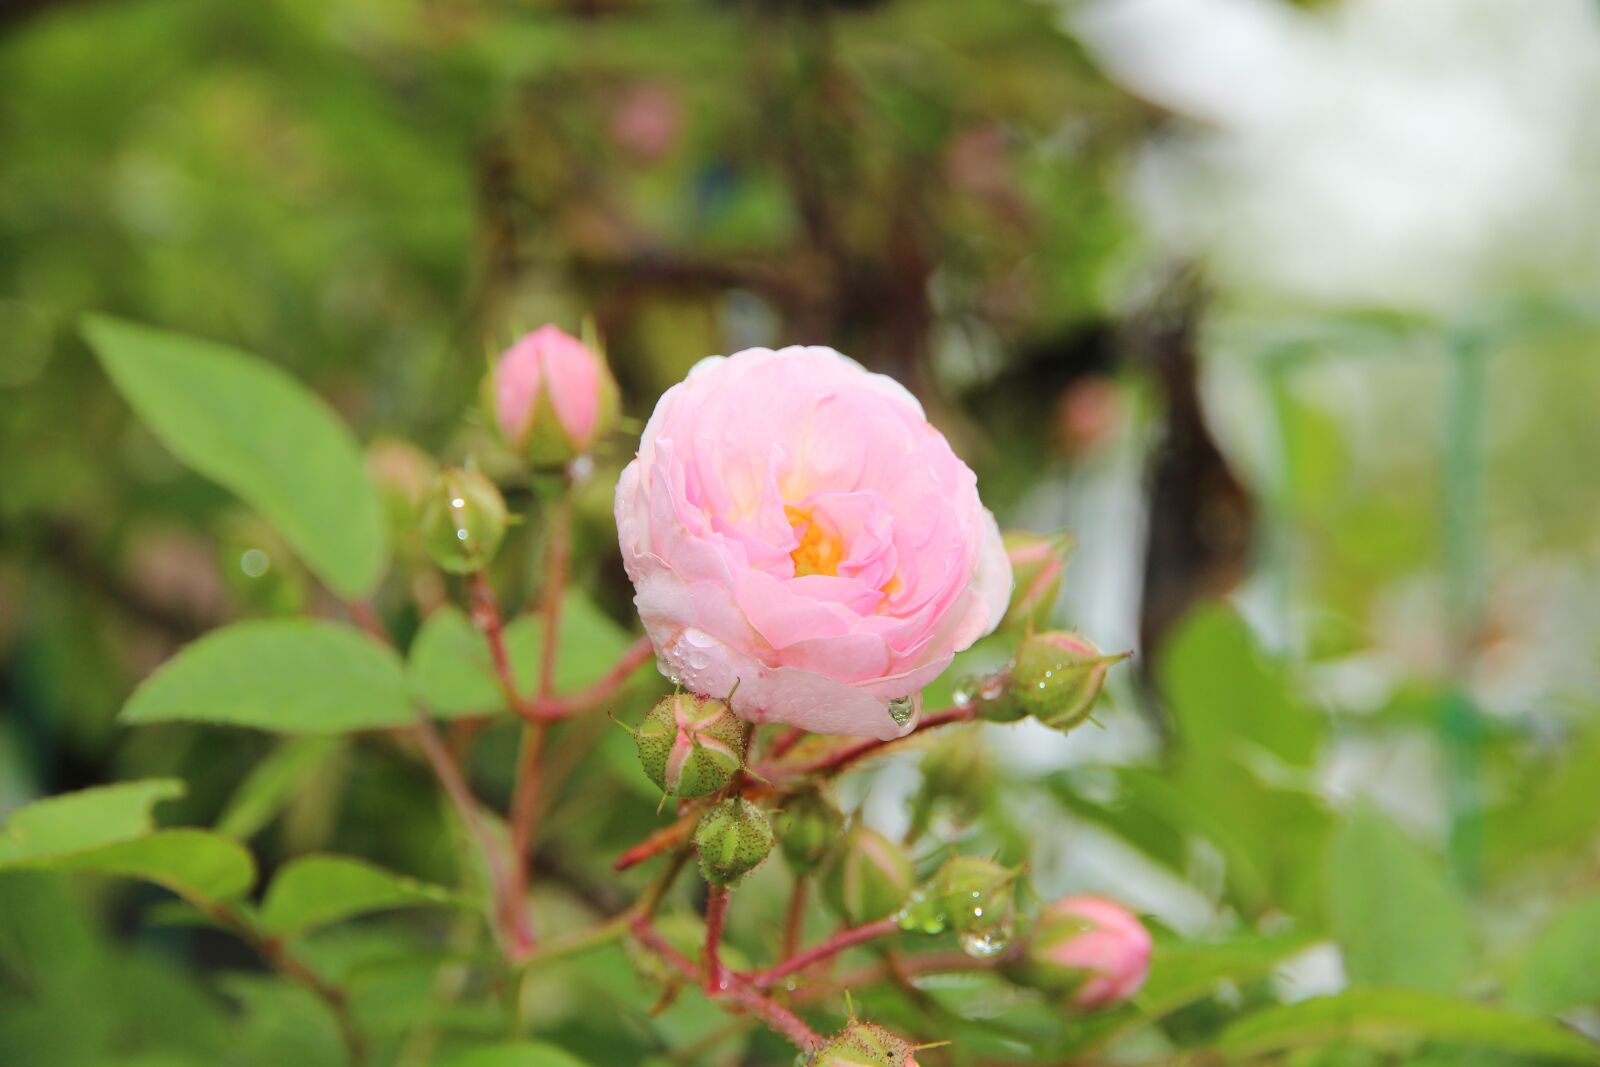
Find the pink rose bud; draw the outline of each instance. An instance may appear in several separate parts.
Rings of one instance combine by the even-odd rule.
[[[1082,895],[1061,899],[1048,906],[1037,918],[1028,948],[1029,974],[1035,985],[1064,996],[1069,1007],[1089,1013],[1111,1007],[1130,999],[1143,985],[1148,974],[1152,949],[1151,937],[1141,922],[1126,907],[1099,896]]]
[[[914,1046],[881,1026],[853,1020],[842,1032],[832,1038],[818,1051],[810,1062],[815,1067],[917,1067]]]
[[[1065,559],[1071,548],[1071,536],[1050,537],[1019,531],[1005,531],[1003,540],[1014,574],[1016,587],[1002,626],[1023,629],[1047,624],[1059,594],[1065,569]]]
[[[994,629],[1011,601],[1012,575],[994,518],[982,505],[974,476],[904,388],[827,348],[795,347],[777,351],[759,349],[704,360],[661,398],[645,429],[637,456],[620,477],[614,502],[623,559],[636,590],[635,602],[665,672],[694,693],[728,694],[735,714],[755,722],[782,722],[819,733],[894,738],[914,729],[919,692],[948,668],[954,655]]]
[[[1033,635],[1022,642],[1012,669],[1010,690],[1012,696],[1023,709],[1045,725],[1063,732],[1069,731],[1087,719],[1099,698],[1110,666],[1127,657],[1129,653],[1105,654],[1076,632],[1055,631]]]
[[[618,389],[601,355],[580,340],[549,324],[522,337],[503,353],[485,383],[486,404],[503,439],[532,463],[543,465],[563,463],[591,449],[614,422],[618,407]]]

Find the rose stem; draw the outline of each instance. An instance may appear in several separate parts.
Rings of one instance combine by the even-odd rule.
[[[483,854],[492,886],[496,910],[509,954],[515,959],[522,959],[534,945],[526,911],[517,894],[517,881],[510,866],[480,817],[475,800],[459,768],[453,760],[430,720],[423,714],[419,714],[417,732],[420,746],[442,787]]]
[[[973,720],[976,716],[976,705],[965,705],[948,709],[926,716],[910,734],[887,740],[868,739],[823,755],[810,762],[793,766],[775,767],[769,765],[762,768],[762,776],[770,778],[796,777],[810,774],[828,775],[838,773],[854,763],[897,743],[944,725]]]
[[[324,979],[288,951],[280,938],[267,935],[244,913],[227,904],[207,904],[202,908],[222,926],[232,932],[257,952],[265,962],[284,976],[307,989],[324,1002],[334,1016],[351,1066],[365,1062],[366,1055],[365,1044],[351,1013],[348,994],[345,989]]]
[[[803,932],[804,921],[807,898],[807,880],[805,874],[797,874],[791,892],[785,919],[783,938],[781,948],[782,958],[786,960],[795,956],[798,951]]]
[[[707,991],[713,1000],[729,1002],[760,1019],[768,1027],[805,1052],[813,1052],[823,1044],[823,1039],[796,1015],[768,998],[735,976],[728,976],[726,987],[713,993]],[[655,954],[689,981],[694,982],[699,976],[697,967],[662,938],[642,916],[632,926],[633,935],[642,946]]]
[[[708,889],[705,913],[706,932],[704,953],[705,975],[706,991],[714,996],[724,990],[727,984],[719,950],[724,928],[730,893],[726,886],[711,885]]]
[[[841,931],[807,950],[790,956],[782,963],[766,971],[749,976],[750,983],[759,989],[769,988],[783,978],[858,945],[895,933],[899,928],[893,916],[878,920]]]
[[[544,700],[553,693],[558,659],[561,610],[570,563],[572,508],[570,493],[565,485],[554,506],[548,531],[542,610],[543,630],[537,697]],[[523,728],[511,802],[511,854],[518,898],[525,908],[529,876],[530,854],[535,836],[540,784],[539,761],[548,728],[547,722],[529,719]]]

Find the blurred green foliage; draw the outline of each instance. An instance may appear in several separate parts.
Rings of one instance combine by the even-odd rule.
[[[687,993],[651,1012],[660,989],[617,947],[540,966],[522,991],[523,1028],[544,1044],[511,1047],[479,916],[454,906],[481,878],[423,766],[381,738],[280,738],[169,721],[132,729],[112,721],[138,680],[202,632],[229,621],[337,611],[284,507],[211,470],[256,510],[178,463],[186,420],[141,426],[78,335],[84,313],[108,312],[258,353],[327,400],[366,442],[403,437],[445,460],[491,454],[467,410],[485,355],[523,326],[595,313],[635,416],[702,355],[752,343],[825,340],[907,380],[975,466],[1002,518],[1057,523],[1107,483],[1135,493],[1189,398],[1260,513],[1245,559],[1135,561],[1182,571],[1198,602],[1238,589],[1237,608],[1206,603],[1149,650],[1144,685],[1123,673],[1103,718],[1123,748],[1072,738],[1053,767],[1020,759],[1009,727],[973,728],[923,769],[964,789],[913,791],[916,831],[1034,868],[1027,893],[1121,889],[1158,918],[1155,972],[1136,1003],[1085,1021],[992,974],[946,974],[858,991],[862,1015],[949,1046],[921,1054],[926,1063],[1161,1062],[1484,1065],[1591,1061],[1599,1000],[1595,879],[1600,820],[1596,544],[1600,371],[1583,302],[1508,299],[1469,325],[1355,317],[1332,323],[1232,293],[1174,312],[1120,195],[1137,147],[1162,119],[1096,73],[1046,4],[924,0],[823,4],[672,2],[538,3],[142,0],[58,5],[0,26],[0,810],[109,781],[132,783],[22,810],[0,835],[0,1060],[29,1067],[341,1064],[341,1034],[324,1006],[153,881],[202,904],[242,887],[318,972],[346,987],[380,1064],[788,1063],[788,1047]],[[625,905],[646,876],[610,877],[610,861],[658,822],[627,736],[597,716],[561,726],[537,879],[539,912],[549,929],[587,926]],[[379,673],[449,715],[473,716],[496,698],[464,615],[434,608],[456,589],[424,567],[402,506],[388,512],[396,568],[375,599],[408,655]],[[629,449],[619,443],[582,498],[564,689],[602,676],[632,629],[609,521],[609,476]],[[774,862],[753,875],[732,918],[732,952],[767,959],[783,919],[783,870]],[[1487,337],[1485,422],[1455,450],[1445,444],[1459,330]],[[546,498],[537,484],[512,495],[534,520],[512,534],[497,581],[510,600],[533,591]],[[470,773],[485,797],[509,795],[516,738],[498,721],[478,736]],[[1165,373],[1176,338],[1208,381],[1181,391]],[[1452,522],[1478,545],[1464,577],[1443,564]],[[510,638],[519,666],[536,655],[538,626],[519,619]],[[1446,472],[1465,463],[1467,518],[1452,514]],[[405,479],[403,450],[371,464],[386,491]],[[687,946],[700,937],[689,892],[671,899]],[[654,684],[639,678],[612,710],[636,718]],[[260,398],[235,395],[244,414],[204,411],[224,429],[255,417]],[[1468,734],[1439,742],[1444,709],[1466,706]],[[1089,550],[1135,540],[1089,523],[1079,533]],[[1006,655],[975,649],[941,687]],[[1059,859],[1080,849],[1107,864],[1085,871]],[[1063,622],[1089,613],[1069,581]],[[841,1004],[804,1008],[836,1027]],[[1216,509],[1187,516],[1203,534]]]

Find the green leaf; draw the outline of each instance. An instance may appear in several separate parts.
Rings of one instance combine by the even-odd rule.
[[[272,731],[329,734],[365,729],[406,726],[414,721],[399,657],[392,650],[351,626],[322,620],[260,620],[237,623],[215,631],[186,646],[140,685],[122,711],[123,722],[140,723],[191,720],[246,726]]]
[[[432,711],[446,717],[487,714],[504,708],[485,639],[458,608],[443,607],[429,616],[411,646],[406,671],[411,692]],[[630,636],[579,592],[570,592],[563,603],[555,684],[558,692],[581,690],[604,677],[631,643]],[[542,620],[536,615],[524,613],[504,628],[508,656],[521,693],[531,693],[536,685],[542,653]]]
[[[1343,950],[1347,972],[1354,983],[1447,992],[1458,989],[1470,964],[1469,922],[1464,905],[1439,868],[1392,824],[1370,808],[1361,808],[1345,824],[1335,838],[1327,869],[1332,929]]]
[[[388,551],[379,496],[365,475],[361,450],[352,434],[327,404],[279,368],[227,346],[96,315],[87,319],[82,330],[114,383],[151,431],[180,459],[233,492],[275,524],[309,566],[334,591],[348,600],[368,595],[383,577]]]
[[[151,779],[100,787],[36,801],[17,809],[0,833],[0,867],[17,866],[145,835],[153,829],[152,810],[157,802],[182,796],[186,789],[183,783],[175,779]]]
[[[277,935],[290,935],[370,912],[417,906],[473,907],[468,899],[452,890],[389,872],[355,859],[329,855],[303,857],[290,863],[276,877],[269,888],[261,912],[261,923],[266,930]]]
[[[288,738],[258,764],[235,791],[217,822],[216,831],[226,836],[241,840],[251,837],[269,823],[301,783],[343,749],[339,739],[320,736]]]
[[[456,1055],[441,1063],[438,1067],[585,1067],[584,1062],[555,1046],[541,1043],[517,1042],[484,1047]]]
[[[226,900],[246,892],[256,879],[253,857],[235,841],[207,831],[194,829],[171,829],[81,852],[60,856],[37,864],[58,870],[95,872],[130,877],[162,885],[192,901],[203,903]]]
[[[1529,1011],[1547,1013],[1600,1003],[1600,893],[1581,901],[1563,912],[1538,934],[1510,984],[1509,1000],[1515,1006]]]
[[[1423,1040],[1496,1049],[1525,1056],[1593,1063],[1600,1059],[1600,1046],[1555,1024],[1457,998],[1405,989],[1362,989],[1270,1008],[1250,1015],[1227,1028],[1210,1048],[1223,1056],[1249,1057],[1348,1040],[1383,1046],[1399,1042]]]
[[[1186,823],[1214,828],[1204,834],[1225,856],[1229,894],[1245,914],[1256,917],[1280,909],[1313,921],[1322,899],[1317,877],[1330,823],[1316,792],[1314,757],[1325,725],[1320,715],[1296,698],[1285,664],[1263,652],[1246,623],[1232,609],[1212,605],[1191,612],[1169,641],[1158,669],[1163,694],[1173,714],[1176,737],[1176,764],[1167,778]]]

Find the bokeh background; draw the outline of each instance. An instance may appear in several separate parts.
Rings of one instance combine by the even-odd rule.
[[[330,400],[374,447],[374,470],[404,477],[407,441],[454,460],[482,444],[471,409],[486,357],[522,329],[594,315],[635,419],[699,357],[754,345],[828,343],[909,384],[969,462],[1003,526],[1074,531],[1079,544],[1057,614],[1107,647],[1137,650],[1099,730],[995,733],[990,770],[1017,789],[982,798],[1000,833],[1031,835],[1042,888],[1114,891],[1178,935],[1204,934],[1316,900],[1329,820],[1369,802],[1440,863],[1472,907],[1479,974],[1600,880],[1600,275],[1600,7],[1582,0],[432,0],[9,0],[0,19],[0,813],[33,797],[125,778],[180,773],[193,784],[172,818],[210,823],[268,742],[219,730],[118,728],[113,717],[135,682],[182,643],[228,619],[320,608],[322,595],[260,521],[173,459],[133,418],[77,335],[79,316],[97,310],[236,344],[282,365]],[[253,830],[266,857],[336,846],[424,875],[436,869],[437,812],[418,775],[351,754],[323,768],[286,811]],[[133,930],[145,899],[107,892],[81,918],[187,997],[178,973],[247,963],[219,944]],[[603,614],[628,627],[628,593],[607,528],[606,476],[587,503],[578,566]],[[14,929],[0,959],[0,1049],[47,1024]],[[914,758],[892,764],[857,798],[882,826],[902,825],[924,779]],[[1281,997],[1338,989],[1349,977],[1338,948],[1321,945],[1275,976]],[[420,577],[383,605],[402,628],[444,590]],[[606,856],[544,855],[579,887]],[[1178,817],[1193,808],[1231,828],[1220,845]],[[625,432],[599,466],[612,472],[632,449]]]

